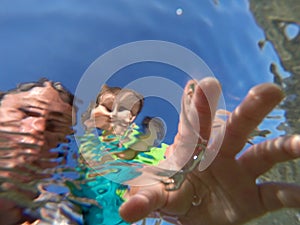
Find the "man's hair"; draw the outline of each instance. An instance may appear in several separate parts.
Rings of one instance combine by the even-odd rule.
[[[71,92],[66,89],[60,82],[54,82],[50,81],[46,78],[41,78],[39,81],[35,82],[22,83],[18,85],[15,89],[12,89],[6,92],[0,92],[0,105],[2,100],[6,94],[11,94],[29,91],[30,90],[35,87],[44,87],[46,82],[50,82],[52,86],[59,94],[62,100],[72,106],[73,106],[74,96]]]

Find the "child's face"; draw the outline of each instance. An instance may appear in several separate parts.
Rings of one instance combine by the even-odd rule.
[[[132,112],[132,108],[136,106],[136,102],[129,101],[120,94],[116,96],[116,95],[109,93],[105,93],[99,97],[99,105],[94,109],[92,111],[91,115],[94,120],[96,127],[100,129],[112,132],[118,135],[122,135],[128,128],[128,126],[132,123],[136,116]]]

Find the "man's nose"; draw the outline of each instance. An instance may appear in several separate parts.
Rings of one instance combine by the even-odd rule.
[[[34,128],[38,131],[45,131],[46,129],[46,125],[47,121],[46,118],[40,117],[41,118],[37,118],[35,119],[33,124]]]
[[[40,146],[44,145],[44,137],[46,126],[46,119],[42,117],[28,117],[22,121],[21,131],[19,132],[29,134],[27,135],[23,135],[22,138],[21,142],[27,143],[36,144]]]
[[[31,122],[31,126],[30,126],[33,132],[35,131],[36,132],[44,132],[46,129],[46,118],[42,117],[34,117],[28,120],[30,121],[27,122]]]

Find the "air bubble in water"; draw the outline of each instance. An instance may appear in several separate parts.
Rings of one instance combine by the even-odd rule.
[[[176,11],[176,14],[179,16],[183,14],[183,10],[180,8],[179,7]]]

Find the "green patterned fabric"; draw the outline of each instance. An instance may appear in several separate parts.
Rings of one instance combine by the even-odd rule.
[[[144,164],[151,165],[157,165],[160,161],[164,159],[164,155],[168,145],[162,143],[161,147],[150,147],[146,152],[138,152],[135,158],[128,160],[118,158],[115,154],[110,154],[121,152],[130,149],[131,146],[138,141],[141,133],[135,124],[130,131],[128,131],[126,140],[122,138],[111,135],[104,135],[98,136],[94,134],[87,134],[80,138],[81,142],[80,146],[81,164],[84,168],[85,172],[82,183],[79,188],[73,188],[73,193],[78,196],[88,198],[97,203],[82,207],[85,224],[90,225],[105,225],[109,224],[112,225],[117,224],[124,225],[129,224],[122,220],[118,213],[118,209],[124,201],[124,195],[129,187],[122,184],[122,176],[126,173],[125,181],[141,174],[134,169]],[[120,176],[120,183],[116,183],[106,178],[110,176],[101,176],[109,168],[118,171],[112,174],[119,178]],[[115,160],[103,164],[97,165],[97,162],[103,161],[105,157],[111,157]],[[126,166],[115,166],[120,163],[127,163]],[[132,163],[134,167],[128,166],[128,163]]]

